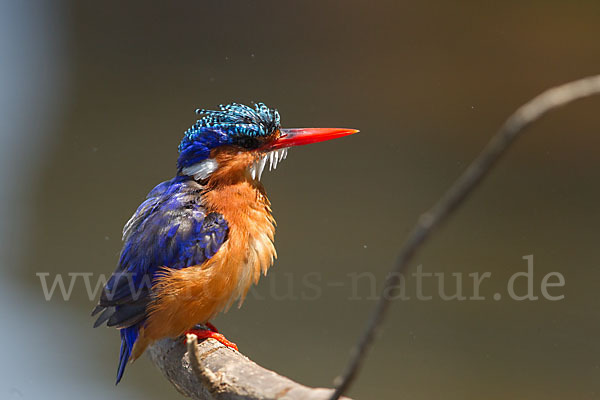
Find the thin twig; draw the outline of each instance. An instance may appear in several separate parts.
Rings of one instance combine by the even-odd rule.
[[[406,268],[418,249],[438,226],[450,216],[453,212],[477,186],[522,131],[549,111],[579,99],[594,95],[600,94],[600,74],[578,80],[549,89],[536,97],[518,109],[508,119],[479,155],[432,208],[420,216],[416,225],[410,233],[401,250],[394,266],[384,282],[382,293],[366,324],[364,331],[352,352],[350,360],[343,374],[336,379],[336,390],[330,400],[336,400],[347,391],[357,374],[374,339],[376,332],[383,320],[392,296],[388,295],[400,282],[400,275]]]
[[[218,378],[211,370],[202,366],[198,348],[198,337],[193,334],[186,334],[186,340],[187,352],[189,356],[191,367],[197,377],[199,377],[203,383],[211,393],[218,391]]]

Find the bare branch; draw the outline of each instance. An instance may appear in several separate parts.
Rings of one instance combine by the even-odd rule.
[[[330,398],[334,389],[310,388],[299,384],[285,377],[279,375],[256,364],[240,353],[226,347],[214,339],[207,339],[198,344],[196,335],[187,335],[187,348],[181,340],[165,339],[156,343],[146,351],[152,361],[179,392],[190,398],[198,400],[269,400],[281,399],[292,400],[324,400]]]
[[[349,362],[342,376],[336,379],[336,390],[330,400],[335,400],[345,393],[355,378],[389,306],[392,296],[384,296],[399,284],[400,274],[405,270],[417,251],[435,229],[450,216],[453,212],[477,186],[522,131],[545,114],[556,108],[585,97],[600,94],[600,75],[579,80],[549,89],[528,102],[512,114],[479,155],[433,207],[422,215],[404,243],[395,264],[384,283],[381,295],[366,324],[364,331],[353,351]]]
[[[198,336],[191,334],[186,334],[186,345],[191,367],[197,377],[199,377],[209,392],[214,393],[218,391],[218,378],[212,371],[201,364],[199,351],[198,348]]]

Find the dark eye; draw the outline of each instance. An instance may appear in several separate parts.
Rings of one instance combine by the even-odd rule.
[[[258,139],[254,137],[244,136],[240,136],[235,142],[235,144],[244,148],[248,149],[252,149],[257,148],[261,145],[261,141]]]

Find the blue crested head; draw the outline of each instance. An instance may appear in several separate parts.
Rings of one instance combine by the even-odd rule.
[[[193,126],[186,131],[184,137],[179,146],[179,156],[177,166],[179,171],[208,159],[212,149],[225,145],[236,145],[246,149],[256,149],[267,140],[277,135],[280,128],[280,116],[277,110],[269,108],[263,103],[257,103],[253,108],[242,104],[233,103],[225,105],[220,105],[220,110],[212,110],[200,109],[195,111],[202,116]]]

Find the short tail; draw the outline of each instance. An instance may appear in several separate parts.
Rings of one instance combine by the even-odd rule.
[[[124,373],[126,367],[131,355],[132,349],[138,337],[139,331],[137,324],[130,327],[121,329],[120,331],[121,341],[121,346],[120,350],[119,363],[117,373],[116,381],[115,385],[119,383]]]

